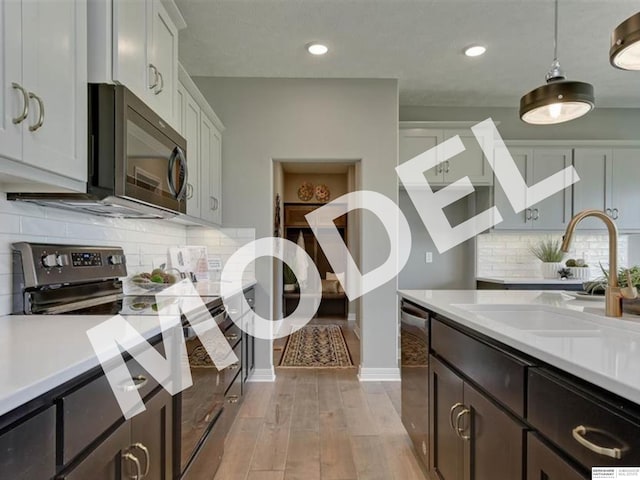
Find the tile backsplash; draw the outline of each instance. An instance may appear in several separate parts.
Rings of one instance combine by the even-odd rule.
[[[477,236],[476,244],[476,275],[480,277],[533,278],[541,277],[540,261],[530,253],[529,248],[540,240],[550,238],[561,240],[562,233],[501,233],[494,232]],[[577,232],[573,240],[571,250],[564,258],[583,258],[590,267],[591,278],[596,278],[602,275],[599,263],[608,268],[608,237],[606,233],[581,233]],[[618,265],[623,266],[628,266],[628,237],[623,235],[619,237],[618,248]]]
[[[166,258],[168,248],[172,246],[181,246],[189,244],[206,245],[210,257],[219,256],[223,264],[239,246],[254,239],[253,229],[220,229],[200,227],[187,227],[170,221],[123,219],[103,217],[9,201],[3,193],[0,198],[0,315],[11,313],[12,275],[11,243],[19,241],[70,244],[122,246],[127,259],[128,274],[150,270],[159,259]],[[244,274],[251,276],[253,265]],[[211,277],[215,278],[216,272],[210,272]]]

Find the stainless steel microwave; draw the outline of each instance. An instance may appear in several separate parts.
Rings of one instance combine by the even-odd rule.
[[[187,149],[186,140],[142,101],[124,86],[105,84],[89,84],[88,130],[89,134],[88,176],[87,193],[14,193],[6,195],[8,199],[25,201],[53,207],[84,211],[93,214],[132,218],[167,218],[186,213],[186,204],[188,173],[186,154]]]

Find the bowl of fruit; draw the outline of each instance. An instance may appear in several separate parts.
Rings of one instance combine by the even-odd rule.
[[[159,268],[149,272],[145,272],[139,273],[130,278],[131,285],[150,291],[159,291],[177,282],[178,278],[173,274]]]

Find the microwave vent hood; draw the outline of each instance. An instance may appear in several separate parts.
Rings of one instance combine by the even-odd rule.
[[[142,219],[168,219],[186,213],[186,188],[188,180],[188,172],[186,156],[186,140],[141,100],[124,86],[105,84],[88,84],[88,141],[89,151],[86,165],[88,181],[85,192],[75,193],[7,193],[7,200],[22,201],[48,207],[82,212],[100,216]]]

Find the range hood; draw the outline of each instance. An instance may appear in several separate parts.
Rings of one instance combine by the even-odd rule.
[[[119,218],[154,219],[167,219],[176,217],[178,213],[162,209],[156,206],[148,205],[137,201],[115,196],[108,196],[101,199],[90,194],[62,193],[7,193],[7,200],[21,201],[47,207],[77,211],[94,215]]]

